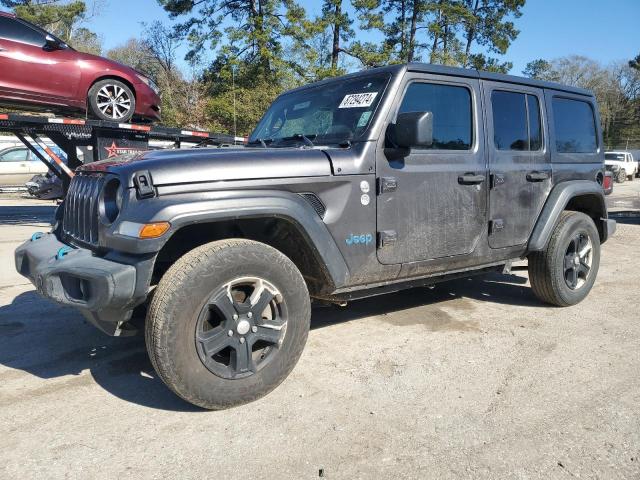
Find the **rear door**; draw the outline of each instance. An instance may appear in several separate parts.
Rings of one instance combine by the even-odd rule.
[[[533,88],[496,82],[482,81],[486,107],[487,147],[489,162],[490,184],[489,203],[489,245],[493,248],[501,248],[526,244],[552,185],[550,157],[546,140],[546,117],[544,113],[544,94],[542,90]]]
[[[407,263],[473,253],[486,227],[486,167],[484,155],[479,83],[477,79],[415,73],[407,73],[394,104],[399,106],[390,115],[385,148],[378,151],[376,169],[378,176],[377,219],[380,241],[378,260],[384,264]],[[390,132],[398,113],[405,112],[431,112],[433,119],[433,145],[429,148],[420,147],[409,150],[395,148]]]

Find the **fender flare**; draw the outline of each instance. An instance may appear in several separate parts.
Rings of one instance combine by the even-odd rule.
[[[600,212],[599,219],[604,223],[601,230],[600,225],[596,225],[601,235],[601,242],[603,243],[615,228],[615,222],[607,220],[607,209],[602,188],[597,182],[586,180],[575,180],[560,183],[552,189],[538,218],[530,238],[528,245],[528,252],[544,250],[557,224],[562,213],[573,198],[586,195],[596,197],[599,201]],[[608,225],[613,223],[613,227]]]
[[[278,218],[291,222],[301,233],[327,272],[336,287],[346,284],[349,274],[347,265],[336,243],[324,222],[309,203],[298,194],[284,191],[260,190],[246,190],[244,191],[224,191],[208,193],[204,199],[202,194],[198,194],[196,198],[190,195],[177,203],[182,195],[169,195],[142,201],[134,210],[134,216],[124,219],[143,223],[167,221],[171,224],[169,232],[161,238],[141,241],[133,238],[127,239],[120,235],[113,235],[109,245],[134,253],[147,253],[158,252],[178,230],[189,225],[254,218]]]

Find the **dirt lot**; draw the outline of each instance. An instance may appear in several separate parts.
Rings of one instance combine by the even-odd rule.
[[[116,339],[104,336],[73,311],[45,302],[12,268],[12,250],[50,217],[52,204],[11,197],[0,201],[0,478],[348,478],[640,478],[640,321],[639,268],[640,216],[621,213],[616,236],[604,246],[600,274],[592,293],[581,305],[566,309],[544,307],[531,295],[525,271],[453,282],[352,303],[346,308],[315,309],[310,337],[303,357],[291,376],[274,392],[256,403],[226,411],[204,413],[179,400],[157,379],[147,357],[142,338]],[[609,205],[620,211],[640,209],[640,180],[617,186]]]

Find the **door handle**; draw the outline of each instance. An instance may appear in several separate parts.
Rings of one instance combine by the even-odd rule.
[[[528,173],[527,172],[526,177],[527,181],[532,182],[540,182],[548,179],[549,178],[549,174],[548,172],[540,171],[533,171]]]
[[[466,173],[458,177],[458,183],[462,185],[468,185],[479,184],[485,181],[486,175],[477,175],[474,173]]]

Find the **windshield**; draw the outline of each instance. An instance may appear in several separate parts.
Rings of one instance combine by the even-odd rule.
[[[624,160],[624,154],[609,153],[605,153],[605,159],[608,160]]]
[[[351,141],[361,136],[368,127],[390,77],[389,73],[384,73],[336,81],[283,95],[274,101],[249,138],[249,143],[276,146],[292,142],[320,145],[339,144]]]

